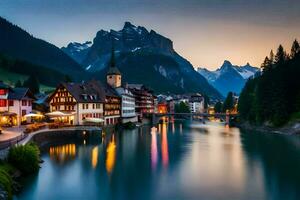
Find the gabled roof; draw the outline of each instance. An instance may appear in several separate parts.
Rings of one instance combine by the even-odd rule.
[[[13,88],[9,93],[8,95],[8,99],[15,100],[20,100],[25,99],[30,100],[34,100],[36,99],[32,93],[30,92],[29,88]]]
[[[2,82],[4,81],[0,81],[0,89],[10,89],[10,87],[4,83]]]
[[[121,97],[119,95],[114,88],[112,88],[109,84],[105,83],[103,87],[104,87],[105,94],[106,96],[115,97]]]
[[[75,99],[78,103],[100,103],[105,101],[105,93],[103,87],[102,87],[100,82],[98,81],[93,80],[88,82],[82,83],[62,83],[58,86],[56,90],[49,98],[51,100],[59,88],[65,88]]]
[[[108,75],[121,75],[121,73],[117,67],[109,67],[107,74]]]

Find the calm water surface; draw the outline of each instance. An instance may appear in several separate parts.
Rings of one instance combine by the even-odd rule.
[[[26,180],[24,190],[15,199],[29,200],[38,199],[44,200],[91,199],[169,199],[174,200],[178,199],[229,200],[240,199],[255,200],[259,199],[290,200],[300,199],[300,138],[296,136],[283,136],[243,132],[236,128],[227,128],[218,124],[191,124],[178,122],[159,124],[156,131],[147,126],[135,130],[118,133],[106,132],[104,138],[99,134],[82,141],[67,141],[63,144],[52,145],[46,149],[42,156],[44,162],[38,174]]]

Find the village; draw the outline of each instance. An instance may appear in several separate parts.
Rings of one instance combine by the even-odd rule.
[[[176,106],[181,103],[187,107],[189,112],[194,113],[202,113],[205,111],[204,106],[204,98],[201,94],[169,95],[155,95],[153,91],[142,84],[136,84],[122,83],[122,74],[116,66],[110,65],[106,77],[106,83],[102,83],[98,80],[94,80],[78,83],[68,82],[60,83],[52,93],[45,98],[44,96],[38,98],[31,92],[29,88],[13,88],[0,81],[0,126],[1,128],[0,141],[9,141],[25,133],[30,133],[46,127],[54,129],[58,128],[74,126],[91,126],[108,127],[120,124],[144,124],[144,115],[154,113],[176,113]]]

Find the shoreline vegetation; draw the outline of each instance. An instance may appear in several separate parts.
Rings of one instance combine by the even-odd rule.
[[[34,173],[38,172],[41,163],[39,147],[35,143],[31,142],[24,145],[15,146],[10,149],[8,155],[6,159],[0,161],[0,199],[12,199],[14,194],[18,193],[22,187],[20,184],[20,179]]]
[[[292,46],[289,55],[280,44],[275,55],[272,50],[269,56],[266,57],[261,67],[263,71],[254,77],[248,80],[240,95],[238,106],[239,117],[241,122],[247,122],[258,127],[270,127],[278,132],[283,132],[288,131],[289,126],[293,129],[298,128],[290,124],[297,124],[300,120],[300,81],[299,77],[300,71],[300,46],[297,40],[295,40]]]

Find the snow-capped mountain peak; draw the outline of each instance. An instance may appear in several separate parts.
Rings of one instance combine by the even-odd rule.
[[[255,67],[252,67],[248,62],[245,66],[241,66],[233,65],[230,61],[226,60],[225,60],[221,67],[214,71],[211,71],[204,68],[198,68],[198,72],[205,77],[208,81],[210,83],[217,89],[225,96],[229,91],[233,91],[234,92],[239,93],[242,88],[244,85],[247,79],[255,75],[255,74],[259,69]]]

